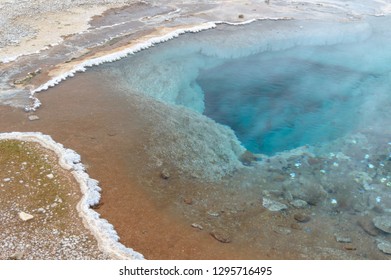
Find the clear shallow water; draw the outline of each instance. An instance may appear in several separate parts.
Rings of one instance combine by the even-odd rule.
[[[293,21],[264,21],[245,26],[223,26],[196,34],[189,34],[129,57],[106,67],[110,76],[118,82],[118,86],[140,94],[151,96],[161,101],[180,105],[199,112],[232,129],[243,145],[252,152],[271,155],[305,145],[321,144],[370,127],[387,125],[383,110],[390,102],[391,82],[391,50],[387,47],[391,40],[391,32],[385,29],[391,21],[387,18],[374,18],[367,21],[344,23]]]

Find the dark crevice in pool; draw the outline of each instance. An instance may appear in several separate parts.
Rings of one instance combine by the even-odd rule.
[[[279,56],[275,54],[262,53],[244,58],[232,60],[216,67],[202,71],[197,80],[205,95],[205,109],[204,114],[218,122],[232,128],[243,145],[251,152],[271,155],[305,145],[313,145],[333,140],[346,134],[356,127],[363,94],[359,88],[363,80],[371,78],[362,73],[343,67],[332,67],[328,65],[290,57],[285,54]]]

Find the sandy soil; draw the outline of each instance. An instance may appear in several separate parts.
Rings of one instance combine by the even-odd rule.
[[[1,212],[0,219],[1,223],[0,232],[0,259],[102,259],[109,258],[109,254],[104,254],[99,248],[96,240],[85,226],[76,208],[81,198],[81,192],[78,184],[68,170],[65,170],[59,166],[57,155],[52,151],[44,149],[36,143],[14,140],[0,140],[0,163],[2,167],[0,173],[0,198]],[[20,216],[23,212],[27,215],[27,219]]]

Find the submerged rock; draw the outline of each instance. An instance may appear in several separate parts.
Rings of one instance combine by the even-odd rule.
[[[39,120],[40,118],[36,115],[31,115],[27,117],[29,118],[28,119],[31,121]]]
[[[170,174],[168,170],[167,169],[163,169],[161,172],[160,176],[161,178],[166,180],[170,178]]]
[[[386,241],[381,241],[383,242],[378,243],[377,247],[379,247],[377,248],[383,252],[383,253],[387,254],[391,254],[391,243]]]
[[[352,241],[352,239],[351,238],[347,236],[341,235],[336,234],[335,237],[336,241],[342,243],[351,243]]]
[[[377,216],[379,217],[375,217],[373,220],[374,225],[379,229],[387,233],[391,233],[391,217],[387,216]]]
[[[308,206],[308,203],[306,201],[299,199],[297,199],[290,202],[290,204],[296,208],[304,208]]]
[[[284,204],[277,201],[272,200],[267,198],[263,198],[262,204],[263,206],[264,207],[270,211],[276,212],[279,211],[287,209],[288,207]]]
[[[220,232],[211,232],[210,235],[218,241],[222,243],[230,243],[231,241],[231,240],[228,234]]]
[[[320,184],[314,183],[312,183],[306,180],[302,180],[300,183],[292,187],[290,190],[294,199],[299,199],[304,201],[311,205],[316,205],[321,202],[327,197],[327,193]]]
[[[368,234],[372,236],[376,236],[379,235],[380,231],[374,225],[371,219],[367,216],[366,217],[362,217],[357,221],[358,225]]]
[[[309,222],[311,219],[312,218],[308,215],[300,213],[298,213],[294,215],[294,219],[299,222],[304,223],[306,223]]]

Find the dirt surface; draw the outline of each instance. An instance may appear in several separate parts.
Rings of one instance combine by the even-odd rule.
[[[100,251],[97,242],[90,232],[83,224],[76,207],[81,198],[79,186],[69,171],[65,170],[59,166],[57,156],[51,151],[42,148],[40,144],[15,140],[0,140],[0,199],[1,210],[0,220],[1,224],[0,231],[0,259],[104,259],[109,257]]]

